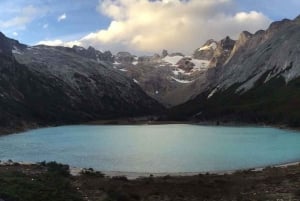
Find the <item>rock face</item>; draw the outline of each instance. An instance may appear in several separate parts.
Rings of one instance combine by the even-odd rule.
[[[111,52],[109,51],[102,52],[92,47],[89,47],[86,49],[82,47],[76,46],[71,47],[73,48],[63,47],[56,47],[57,49],[79,55],[79,56],[95,60],[99,62],[101,62],[99,61],[111,63],[114,62],[114,58]]]
[[[75,123],[101,119],[128,117],[155,114],[160,112],[164,109],[160,104],[145,94],[139,86],[130,79],[125,77],[122,73],[110,67],[96,61],[91,53],[95,53],[93,49],[83,50],[78,51],[77,47],[71,48],[40,46],[28,47],[8,38],[0,34],[0,45],[1,49],[0,58],[0,127],[15,127],[26,123],[49,124]]]
[[[198,79],[198,96],[184,104],[173,109],[172,115],[178,116],[185,113],[186,117],[196,117],[199,119],[218,119],[226,121],[235,120],[253,122],[261,122],[276,123],[280,122],[300,126],[300,106],[299,102],[300,98],[300,61],[299,57],[300,53],[300,24],[297,18],[294,20],[284,20],[272,23],[266,31],[259,31],[254,34],[243,32],[233,47],[233,42],[225,43],[227,48],[232,50],[228,58],[220,61],[226,60],[223,64],[206,71],[204,75]]]
[[[218,45],[216,40],[210,39],[201,47],[194,51],[193,57],[196,59],[205,60],[211,60],[213,58],[214,54],[215,51]]]
[[[223,64],[229,57],[236,42],[228,37],[220,41],[208,40],[206,43],[196,50],[192,56],[186,56],[179,52],[169,54],[167,50],[162,51],[161,55],[155,54],[152,56],[143,56],[137,57],[127,52],[120,52],[115,57],[114,67],[136,82],[149,95],[167,107],[171,107],[182,103],[190,99],[198,93],[197,80],[202,79],[204,73],[210,69]]]
[[[169,110],[169,119],[187,119],[279,123],[286,123],[300,126],[300,21],[298,16],[295,20],[284,20],[272,23],[267,30],[260,30],[253,34],[246,31],[242,32],[236,41],[226,37],[219,41],[209,40],[203,45],[195,50],[192,56],[186,56],[180,53],[169,53],[164,49],[161,55],[155,54],[151,56],[135,56],[128,52],[120,52],[113,56],[109,51],[102,52],[90,47],[86,49],[76,46],[72,48],[39,46],[29,47],[14,40],[8,39],[0,33],[0,119],[3,126],[25,121],[49,123],[86,121],[103,118],[110,118],[141,115],[160,112],[163,108],[157,101],[167,107],[174,107]],[[158,101],[153,100],[150,96]]]
[[[175,105],[182,102],[182,98],[170,98],[169,95],[191,83],[201,74],[206,71],[209,64],[209,60],[201,60],[186,56],[181,53],[168,53],[165,49],[162,54],[162,56],[155,54],[152,56],[143,56],[137,57],[128,53],[116,54],[115,59],[114,68],[120,70],[123,74],[132,79],[150,96],[157,100],[161,103],[168,107]]]

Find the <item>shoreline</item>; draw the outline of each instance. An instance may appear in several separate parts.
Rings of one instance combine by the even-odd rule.
[[[249,168],[245,168],[233,170],[215,171],[209,171],[187,172],[161,172],[157,173],[153,172],[141,172],[119,171],[106,171],[96,170],[96,169],[93,171],[98,171],[102,173],[107,177],[111,178],[116,177],[125,177],[129,180],[134,180],[142,178],[155,177],[153,178],[168,177],[191,177],[199,175],[207,175],[205,174],[214,175],[231,175],[235,173],[243,171],[260,172],[267,168],[287,168],[300,165],[300,161],[294,161],[296,162],[278,163],[280,164],[262,166],[262,167]],[[36,162],[10,161],[12,160],[4,161],[0,160],[0,166],[8,166],[21,165],[26,166],[39,165],[39,162],[34,163]],[[89,168],[84,168],[71,166],[68,164],[65,165],[69,165],[70,173],[73,176],[79,176],[82,170],[85,170]]]
[[[3,181],[0,190],[0,200],[16,200],[16,196],[22,198],[30,198],[27,200],[36,200],[37,195],[48,199],[41,199],[45,201],[52,200],[89,200],[93,201],[100,200],[124,200],[128,201],[147,200],[164,201],[175,200],[179,201],[196,200],[204,200],[211,201],[222,200],[226,201],[239,200],[280,200],[284,201],[295,200],[300,200],[300,167],[299,163],[285,164],[280,167],[267,167],[263,169],[251,169],[221,174],[197,174],[193,175],[180,173],[176,175],[141,175],[130,175],[127,177],[121,175],[109,174],[88,169],[77,175],[69,174],[69,168],[65,165],[57,163],[43,163],[35,165],[31,165],[27,163],[23,165],[11,162],[11,165],[0,166],[0,180]]]
[[[273,165],[267,165],[262,167],[248,168],[232,170],[216,171],[211,171],[203,172],[205,171],[193,172],[162,172],[158,173],[144,172],[138,172],[116,171],[99,171],[102,173],[106,176],[110,177],[120,177],[125,176],[128,180],[133,180],[141,178],[154,177],[164,177],[168,176],[173,177],[191,177],[199,175],[211,174],[220,175],[230,175],[236,173],[236,172],[245,171],[260,172],[267,168],[288,168],[294,166],[300,165],[300,161],[294,161],[296,162],[291,162]],[[70,171],[72,175],[77,176],[75,175],[79,175],[80,171],[84,169],[85,168],[70,167]]]
[[[296,131],[300,131],[300,127],[291,127],[287,125],[283,124],[267,124],[261,123],[253,124],[255,123],[232,122],[225,122],[227,123],[222,122],[218,123],[218,121],[159,121],[153,120],[155,121],[143,120],[132,121],[125,119],[117,119],[115,120],[100,120],[88,122],[84,122],[76,124],[53,124],[46,125],[30,124],[22,127],[12,128],[8,128],[0,127],[0,137],[15,134],[21,133],[32,130],[53,127],[65,126],[80,125],[88,126],[89,125],[93,126],[100,125],[104,125],[108,126],[109,125],[113,126],[132,125],[172,125],[176,124],[189,125],[208,126],[225,127],[267,127],[286,130]]]

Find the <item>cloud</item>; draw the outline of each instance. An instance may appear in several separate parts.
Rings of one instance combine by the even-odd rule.
[[[79,46],[83,44],[82,43],[78,41],[75,41],[65,42],[59,39],[54,39],[56,40],[44,40],[37,43],[37,45],[41,45],[54,46],[60,46],[73,47],[75,45]]]
[[[50,26],[48,24],[44,24],[43,27],[45,29],[46,29]]]
[[[26,25],[27,25],[32,22],[32,21],[38,17],[40,17],[43,11],[31,5],[23,8],[18,12],[18,15],[12,18],[5,21],[0,21],[0,28],[3,29],[14,28],[12,29],[19,30],[26,29]]]
[[[12,35],[14,36],[18,36],[18,32],[13,32]]]
[[[262,13],[254,11],[248,12],[237,11],[237,7],[234,0],[158,0],[154,1],[144,0],[100,0],[97,10],[107,17],[111,18],[111,22],[107,29],[103,29],[87,35],[77,41],[72,42],[84,46],[92,45],[99,49],[109,49],[115,51],[126,50],[136,52],[159,52],[163,49],[167,49],[171,51],[181,51],[185,53],[190,53],[201,45],[207,40],[211,38],[218,40],[228,35],[235,39],[241,31],[246,30],[253,32],[257,30],[266,28],[271,21],[269,18]]]
[[[67,17],[66,13],[65,13],[61,15],[57,18],[58,23],[59,22],[65,20]]]
[[[37,46],[38,45],[42,45],[53,46],[63,46],[65,45],[63,41],[58,39],[54,40],[46,40],[38,42]]]

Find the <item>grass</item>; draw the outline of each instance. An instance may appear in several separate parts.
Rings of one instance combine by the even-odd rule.
[[[66,170],[66,166],[52,162],[48,163],[45,163],[41,166],[39,171],[32,174],[25,173],[21,171],[15,171],[1,172],[0,177],[0,198],[1,198],[7,201],[48,201],[78,201],[82,200],[80,194],[75,190],[71,184],[71,178]]]
[[[18,165],[14,164],[5,166],[0,166],[0,200],[11,201],[76,201],[84,200],[97,201],[127,201],[150,200],[162,201],[165,200],[176,200],[180,201],[195,200],[218,201],[216,200],[231,201],[267,201],[265,200],[274,201],[280,200],[287,201],[295,201],[300,200],[300,165],[296,165],[285,168],[280,168],[268,167],[261,171],[246,170],[244,171],[238,171],[232,174],[216,175],[218,174],[201,174],[193,176],[172,177],[174,176],[140,178],[135,180],[129,180],[125,177],[116,177],[110,178],[106,177],[102,174],[91,169],[85,169],[81,175],[75,176],[67,174],[66,169],[67,166],[53,162],[47,163],[44,162],[37,165]]]

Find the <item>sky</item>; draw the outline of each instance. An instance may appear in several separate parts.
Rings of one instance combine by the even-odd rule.
[[[38,44],[72,46],[77,45],[85,47],[92,46],[102,51],[109,50],[115,53],[119,51],[128,51],[138,54],[160,53],[164,49],[174,52],[192,53],[194,49],[199,47],[209,39],[219,40],[228,36],[237,39],[241,31],[246,30],[252,32],[267,28],[271,22],[285,18],[293,19],[300,14],[300,0],[177,0],[58,0],[0,0],[0,31],[10,38],[16,39],[25,44],[34,45]]]

